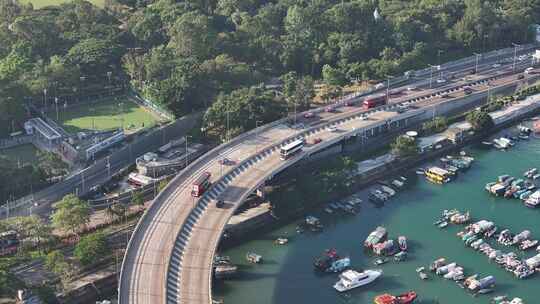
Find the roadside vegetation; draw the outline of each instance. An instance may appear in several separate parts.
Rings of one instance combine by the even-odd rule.
[[[402,158],[411,157],[418,155],[418,147],[415,138],[404,135],[397,137],[393,143],[391,143],[391,152],[398,157]]]
[[[448,126],[448,122],[447,118],[440,116],[436,116],[438,117],[435,117],[431,120],[423,123],[421,129],[423,137],[424,136],[445,131]]]

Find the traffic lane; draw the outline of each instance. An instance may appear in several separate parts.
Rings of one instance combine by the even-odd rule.
[[[183,272],[181,278],[181,299],[185,300],[189,299],[189,303],[209,303],[210,295],[210,284],[213,256],[220,238],[221,232],[237,207],[252,187],[265,178],[276,166],[280,165],[279,153],[276,152],[259,162],[231,183],[229,187],[221,194],[219,199],[229,202],[233,202],[234,208],[222,209],[218,209],[212,206],[207,209],[203,216],[199,221],[196,228],[197,234],[193,235],[186,250]]]

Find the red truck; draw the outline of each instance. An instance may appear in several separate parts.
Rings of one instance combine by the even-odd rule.
[[[208,189],[211,184],[210,179],[211,174],[209,172],[205,172],[199,176],[197,180],[193,183],[191,195],[195,197],[199,197],[200,196]]]

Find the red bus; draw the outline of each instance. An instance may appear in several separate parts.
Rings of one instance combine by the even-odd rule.
[[[204,173],[200,175],[196,181],[194,182],[192,186],[193,186],[191,194],[192,196],[197,197],[201,196],[209,187],[211,185],[210,178],[211,174],[208,172],[204,172]]]
[[[373,108],[380,106],[385,105],[387,101],[386,96],[385,94],[381,94],[379,95],[375,95],[366,97],[363,102],[363,105],[364,109],[368,109]]]

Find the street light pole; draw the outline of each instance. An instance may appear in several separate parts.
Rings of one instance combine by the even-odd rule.
[[[46,104],[47,98],[47,89],[45,88],[43,89],[44,97],[44,107],[46,111],[47,108],[47,102]]]
[[[185,147],[185,168],[187,168],[188,164],[188,139],[192,136],[186,135],[185,144],[186,144]]]
[[[108,171],[108,178],[110,178],[111,165],[110,164],[110,156],[107,156],[107,162],[106,166]]]
[[[432,83],[433,71],[433,67],[432,65],[428,65],[430,66],[430,77],[429,86],[431,90],[432,87]]]
[[[258,152],[258,138],[259,136],[258,123],[262,123],[262,121],[256,121],[256,134],[255,138],[256,150],[256,155]]]
[[[56,113],[56,118],[57,122],[59,120],[58,105],[58,97],[55,97]]]
[[[514,47],[514,53],[513,64],[513,68],[512,66],[513,71],[515,71],[516,61],[517,53],[517,49],[519,46],[519,44],[513,43],[512,44]]]
[[[481,54],[474,53],[474,54],[476,57],[475,70],[475,74],[478,73],[478,68],[479,56],[480,58]]]
[[[389,101],[389,97],[390,81],[391,75],[386,75],[387,79],[387,85],[386,96],[387,102]]]

